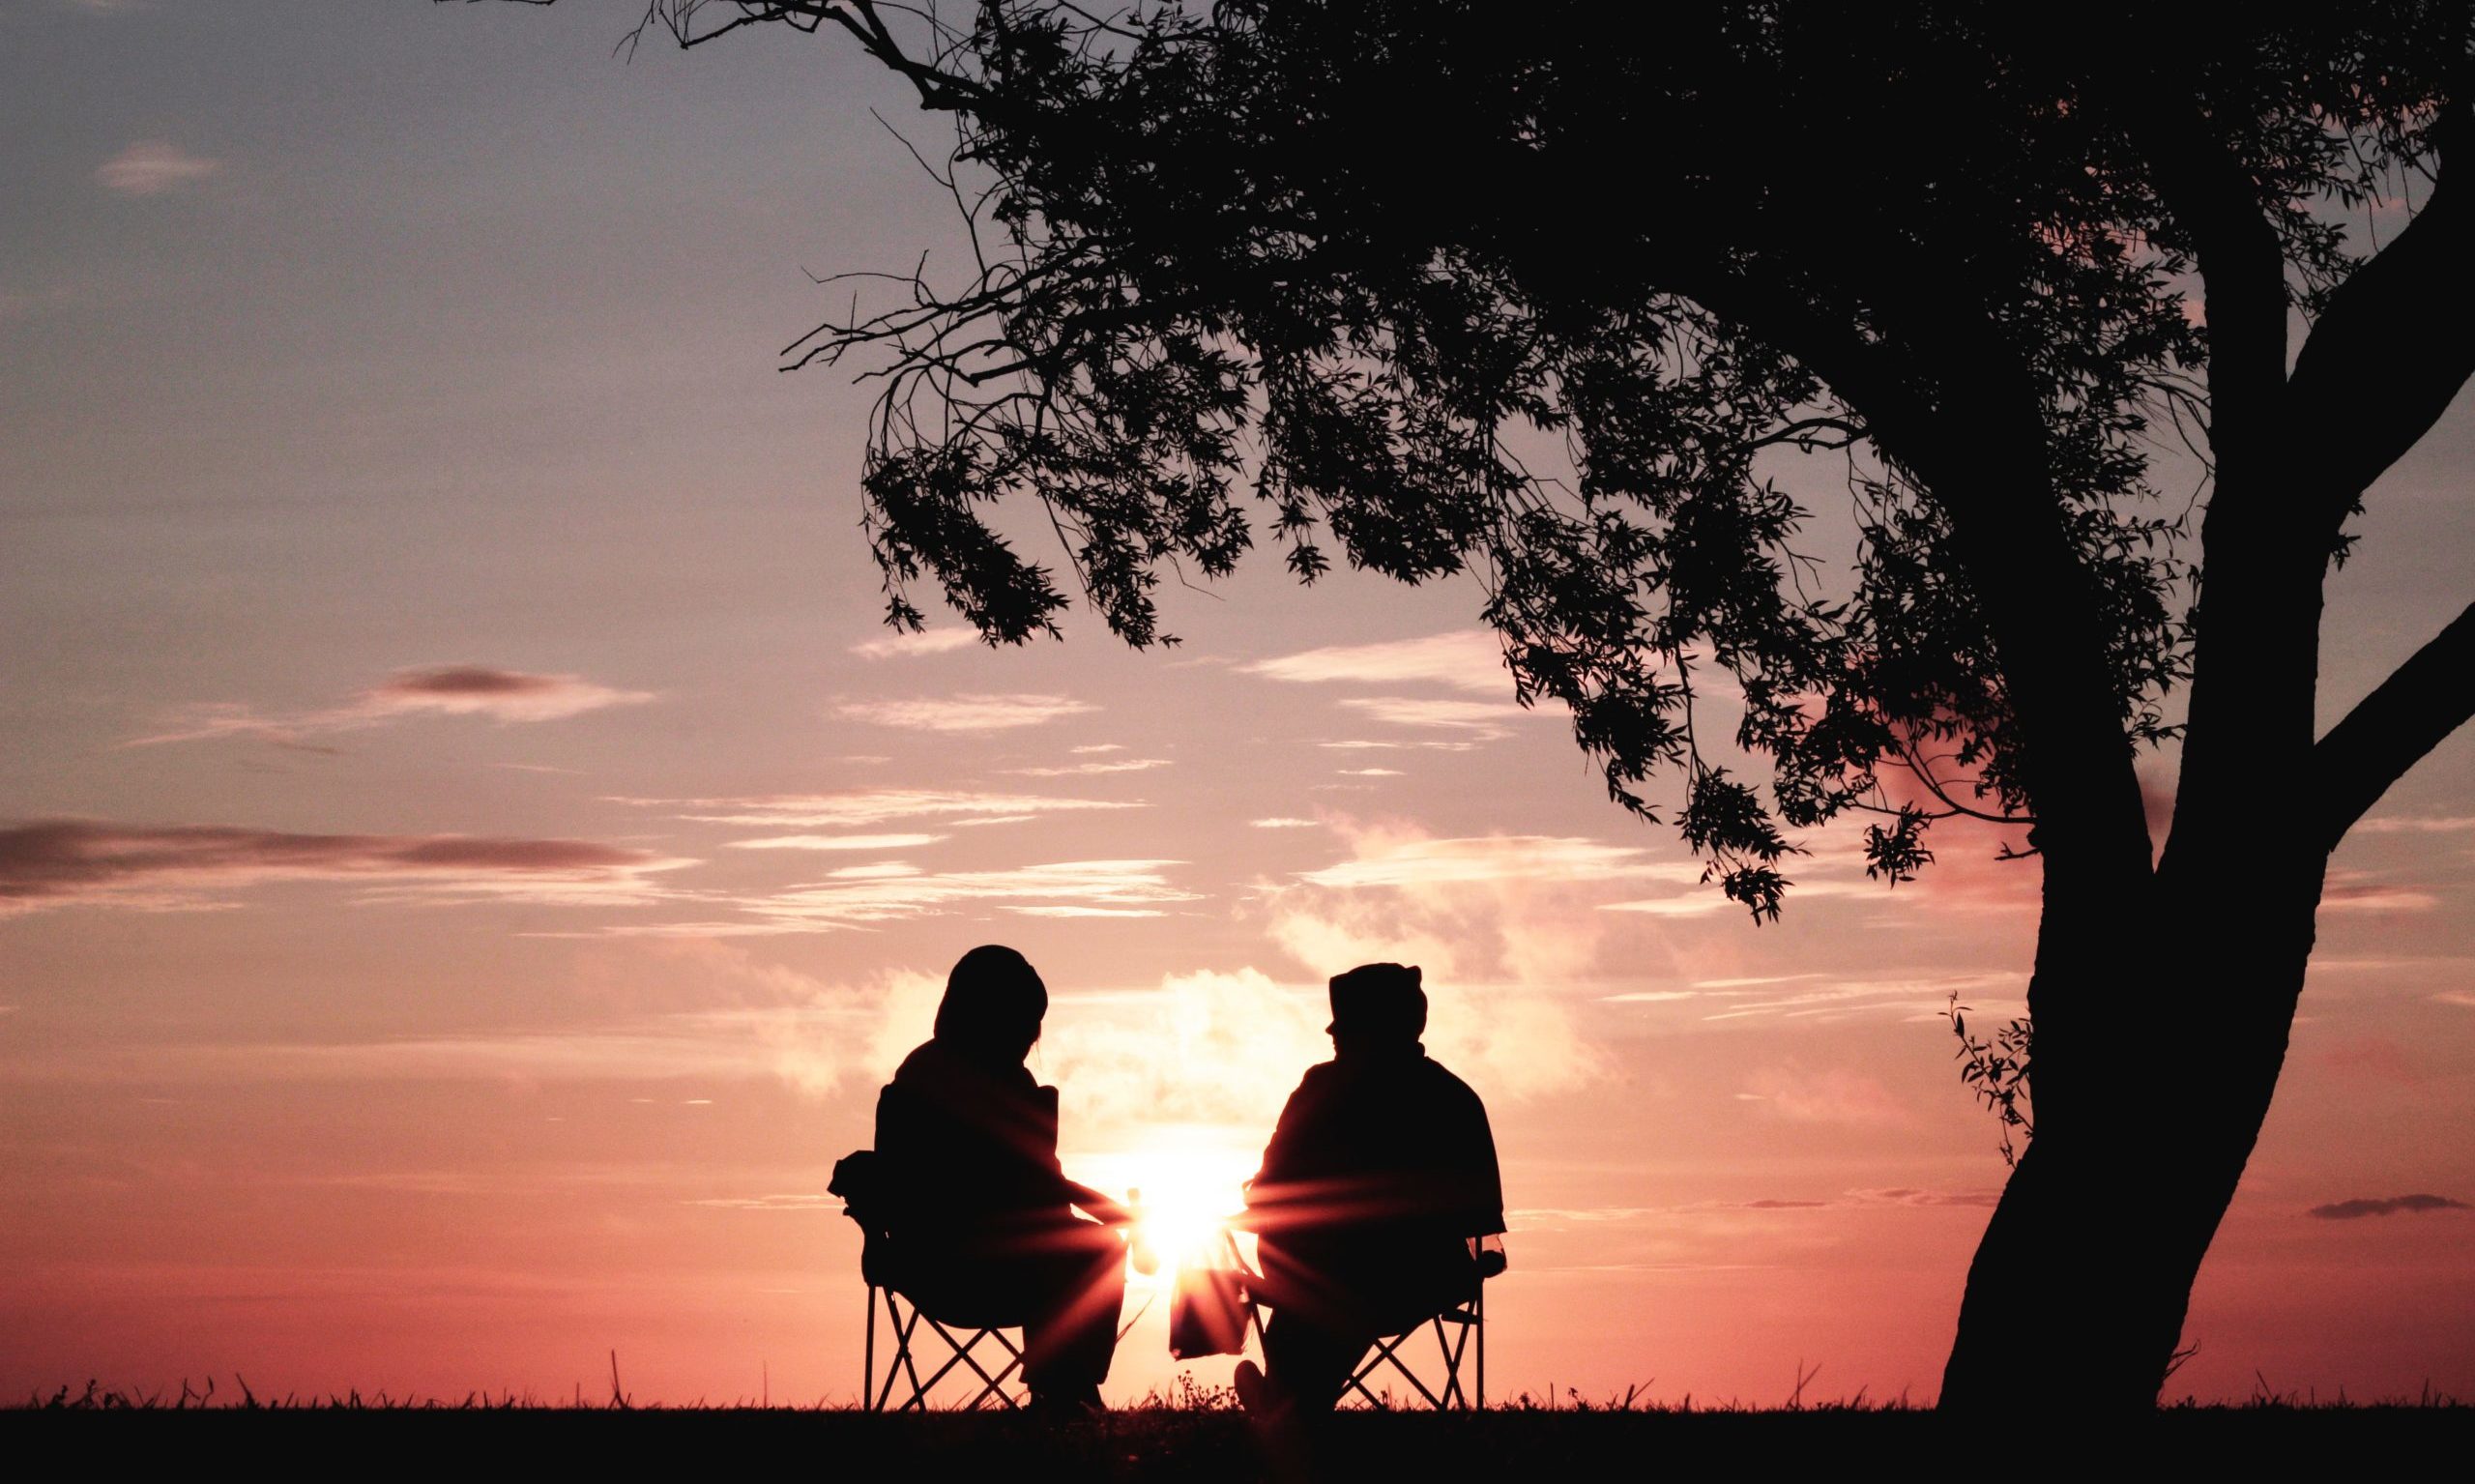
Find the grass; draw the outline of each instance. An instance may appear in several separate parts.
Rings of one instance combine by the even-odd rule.
[[[239,1385],[166,1395],[118,1392],[92,1383],[0,1411],[0,1427],[85,1446],[89,1462],[189,1468],[227,1449],[318,1465],[377,1448],[395,1469],[467,1469],[493,1457],[616,1471],[788,1467],[895,1477],[982,1474],[1209,1481],[1296,1477],[1402,1484],[1411,1479],[1600,1477],[1612,1471],[1712,1466],[1763,1473],[1897,1463],[1945,1469],[1985,1461],[1992,1431],[2005,1459],[2137,1460],[2142,1467],[2348,1467],[2400,1449],[2462,1451],[2475,1438],[2475,1411],[2442,1396],[2364,1405],[2261,1392],[2240,1406],[2171,1406],[2129,1425],[2074,1429],[2058,1441],[2051,1426],[1994,1427],[1938,1417],[1930,1410],[1859,1398],[1779,1407],[1646,1403],[1640,1395],[1525,1397],[1479,1414],[1348,1410],[1293,1440],[1260,1437],[1224,1389],[1194,1387],[1063,1427],[999,1412],[869,1415],[845,1406],[631,1406],[622,1393],[599,1405],[477,1392],[458,1401],[359,1394],[260,1398]]]

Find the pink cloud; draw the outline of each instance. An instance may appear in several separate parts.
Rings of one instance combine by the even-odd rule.
[[[56,818],[0,829],[0,916],[62,906],[93,905],[158,910],[192,910],[228,904],[217,893],[272,880],[359,880],[420,890],[434,899],[491,897],[624,904],[658,894],[644,878],[693,862],[583,840],[445,835],[310,834],[219,826],[127,826]]]
[[[1414,639],[1322,648],[1240,665],[1239,672],[1289,683],[1354,683],[1386,684],[1430,683],[1484,694],[1502,694],[1510,688],[1500,639],[1484,630],[1460,630]]]
[[[914,730],[954,733],[979,733],[1038,725],[1095,710],[1091,704],[1063,696],[1024,694],[964,694],[947,697],[928,697],[845,703],[837,709],[842,716],[873,724]]]
[[[140,141],[131,144],[98,168],[95,179],[106,189],[126,196],[156,196],[191,184],[220,170],[220,161],[191,154],[175,144],[162,141]]]
[[[647,807],[671,807],[691,811],[681,816],[691,821],[767,828],[861,828],[901,820],[949,820],[957,824],[1017,823],[1042,814],[1143,807],[1141,803],[1057,797],[916,789],[877,789],[828,794],[674,799],[616,798],[613,801]]]
[[[1756,1069],[1737,1097],[1742,1100],[1763,1103],[1776,1116],[1792,1121],[1859,1125],[1898,1125],[1910,1121],[1910,1112],[1874,1077],[1837,1067],[1817,1072],[1791,1066],[1773,1066]]]
[[[534,674],[467,663],[401,669],[342,706],[292,714],[264,714],[242,703],[204,703],[177,713],[166,731],[131,740],[124,745],[142,746],[244,735],[286,744],[305,745],[304,737],[365,729],[423,714],[485,716],[503,723],[530,723],[563,719],[597,710],[653,700],[652,692],[616,689],[567,674]]]
[[[925,655],[959,651],[982,643],[975,629],[942,628],[917,633],[896,633],[852,645],[848,651],[868,660]]]

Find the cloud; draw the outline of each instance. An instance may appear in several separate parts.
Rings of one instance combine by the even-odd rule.
[[[1808,1070],[1791,1064],[1756,1068],[1736,1096],[1740,1100],[1762,1102],[1774,1115],[1792,1121],[1854,1125],[1901,1125],[1911,1121],[1910,1111],[1873,1077],[1844,1069]]]
[[[982,642],[976,631],[971,629],[942,628],[916,633],[902,632],[849,646],[849,653],[870,659],[917,656],[952,652],[972,647]]]
[[[1092,705],[1068,697],[1029,694],[964,694],[942,698],[917,698],[845,703],[838,708],[840,715],[877,725],[937,732],[978,733],[1034,726],[1096,710]]]
[[[157,910],[193,910],[224,904],[220,892],[270,881],[324,879],[364,881],[369,899],[466,900],[499,898],[579,904],[632,905],[665,895],[649,877],[695,862],[581,840],[438,835],[306,834],[218,826],[121,826],[82,820],[44,820],[0,829],[0,916],[75,904]]]
[[[1582,1032],[1569,1000],[1571,985],[1596,972],[1607,920],[1590,912],[1585,897],[1612,879],[1660,870],[1635,850],[1554,835],[1432,838],[1412,828],[1366,828],[1339,819],[1327,825],[1344,840],[1349,856],[1267,891],[1267,931],[1289,956],[1321,976],[1365,961],[1398,961],[1423,967],[1434,1010],[1428,1045],[1486,1091],[1525,1096],[1584,1087],[1615,1072],[1605,1049]]]
[[[1312,819],[1280,816],[1249,820],[1250,827],[1256,829],[1278,829],[1317,828],[1320,822]]]
[[[861,828],[902,820],[950,820],[956,824],[1013,823],[1051,813],[1145,807],[1139,802],[940,790],[882,789],[827,794],[689,799],[616,798],[610,800],[644,807],[671,807],[692,811],[680,816],[690,821],[766,828]]]
[[[1337,774],[1343,776],[1383,777],[1392,777],[1407,776],[1403,771],[1383,768],[1365,768],[1367,769],[1336,770]]]
[[[2351,828],[2357,833],[2418,833],[2461,832],[2475,829],[2475,816],[2433,816],[2430,817],[2383,816],[2361,820]]]
[[[567,718],[589,711],[652,700],[651,692],[621,690],[588,682],[576,676],[533,674],[468,664],[404,669],[364,694],[364,708],[384,715],[430,712],[460,715],[479,714],[509,722],[532,722]]]
[[[1126,750],[1123,744],[1115,742],[1078,745],[1068,748],[1070,752],[1077,755],[1092,755],[1109,753]]]
[[[1384,960],[1417,963],[1442,977],[1504,976],[1529,986],[1561,985],[1592,969],[1607,920],[1590,911],[1586,897],[1608,882],[1667,871],[1636,850],[1574,837],[1538,836],[1431,837],[1412,827],[1369,828],[1343,820],[1332,824],[1350,853],[1346,859],[1299,874],[1267,896],[1273,936],[1296,960],[1327,974],[1350,963]]]
[[[1697,984],[1702,994],[1726,997],[1731,1003],[1703,1016],[1708,1022],[1763,1019],[1832,1021],[1857,1014],[1889,1012],[1916,1020],[1940,1019],[1947,1011],[1953,993],[1969,996],[1977,1002],[1961,1008],[1988,1023],[2024,1012],[2024,1002],[1985,1000],[1983,991],[2003,991],[2024,996],[2027,975],[2022,971],[1996,971],[1952,974],[1894,974],[1841,978],[1814,975],[1782,976],[1819,980],[1811,987],[1763,995],[1750,990],[1714,989]],[[1759,986],[1763,980],[1712,982],[1739,982]]]
[[[886,833],[878,834],[825,835],[807,834],[753,838],[727,842],[731,848],[760,850],[792,850],[836,852],[865,852],[914,848],[941,842],[949,836],[924,833]]]
[[[95,179],[106,189],[125,196],[141,197],[160,195],[193,183],[218,171],[220,161],[190,154],[177,145],[162,141],[140,141],[131,144],[98,168]]]
[[[1339,703],[1366,714],[1371,720],[1399,726],[1464,729],[1501,737],[1503,722],[1532,714],[1515,704],[1435,698],[1377,697],[1349,697]]]
[[[250,736],[284,744],[305,745],[303,738],[378,727],[420,715],[485,716],[503,723],[532,723],[568,718],[591,711],[653,700],[653,693],[613,688],[566,674],[537,674],[471,664],[453,664],[402,669],[340,707],[289,714],[262,714],[240,703],[207,703],[184,709],[167,723],[169,730],[129,741],[124,746],[147,746],[233,736]]]
[[[2389,1198],[2356,1198],[2312,1208],[2307,1213],[2313,1217],[2331,1220],[2348,1220],[2371,1216],[2384,1217],[2397,1213],[2422,1214],[2438,1211],[2475,1208],[2460,1201],[2432,1194],[2412,1194]]]
[[[1004,770],[1006,773],[1023,776],[1049,777],[1097,775],[1142,771],[1172,766],[1168,759],[1127,759],[1123,760],[1094,761],[1064,766],[1024,768]]]
[[[1531,835],[1434,838],[1416,832],[1353,829],[1346,831],[1353,853],[1351,858],[1298,876],[1310,885],[1352,889],[1420,887],[1510,880],[1596,881],[1657,879],[1698,879],[1700,866],[1652,863],[1641,848],[1603,845],[1587,838]]]
[[[1289,683],[1353,683],[1385,684],[1430,683],[1485,694],[1501,694],[1510,688],[1500,639],[1485,630],[1459,630],[1415,639],[1322,648],[1239,665],[1238,672]]]
[[[1962,1191],[1944,1191],[1905,1187],[1851,1190],[1846,1194],[1850,1202],[1862,1205],[1885,1205],[1919,1208],[1991,1208],[1999,1204],[1999,1192],[1993,1190]]]
[[[2439,905],[2437,897],[2431,892],[2402,887],[2374,885],[2347,873],[2332,872],[2320,903],[2320,910],[2327,912],[2369,912],[2412,913],[2431,911]]]
[[[1022,916],[1158,917],[1166,906],[1202,899],[1198,894],[1173,887],[1162,872],[1183,861],[1149,859],[1105,859],[1044,863],[999,870],[925,872],[906,862],[890,861],[835,870],[824,881],[741,901],[742,909],[765,918],[848,925],[908,919],[975,905],[988,905]]]

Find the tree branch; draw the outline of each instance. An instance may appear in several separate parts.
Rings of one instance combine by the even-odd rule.
[[[2475,713],[2475,603],[2471,605],[2351,710],[2313,749],[2314,796],[2322,800],[2319,825],[2323,849],[2331,849],[2402,775]]]
[[[2475,203],[2455,180],[2475,165],[2452,160],[2460,153],[2475,153],[2475,97],[2453,98],[2433,129],[2442,153],[2434,189],[2421,213],[2383,249],[2363,265],[2336,291],[2297,358],[2286,397],[2290,425],[2313,433],[2301,451],[2314,522],[2331,542],[2365,488],[2430,430],[2475,370]]]

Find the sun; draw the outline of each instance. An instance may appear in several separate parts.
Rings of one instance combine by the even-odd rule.
[[[1112,1195],[1124,1197],[1138,1216],[1132,1243],[1136,1281],[1170,1286],[1180,1266],[1227,1266],[1229,1223],[1244,1209],[1243,1184],[1258,1164],[1259,1151],[1218,1128],[1173,1124],[1144,1133],[1133,1147],[1092,1156],[1089,1163],[1098,1185]],[[1148,1261],[1155,1269],[1148,1275],[1141,1270]]]

